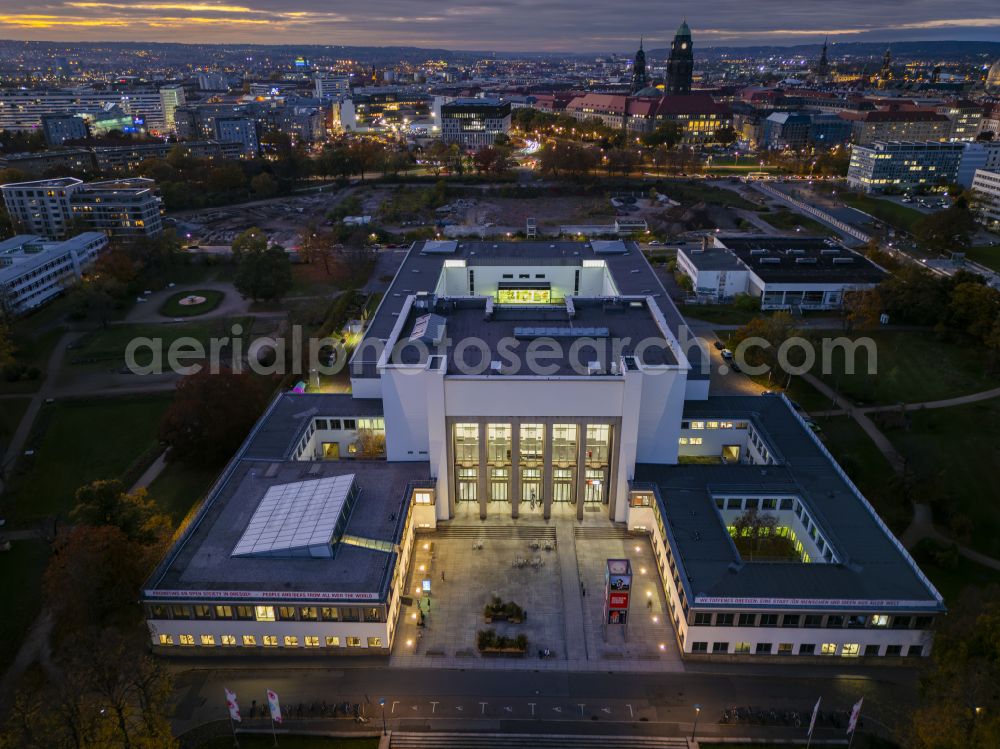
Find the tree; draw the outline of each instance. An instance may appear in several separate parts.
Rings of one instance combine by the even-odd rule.
[[[917,240],[930,249],[943,252],[967,249],[971,243],[971,236],[976,228],[976,222],[966,199],[960,196],[949,208],[924,216],[915,223],[913,234]]]
[[[661,124],[652,131],[642,136],[642,141],[644,145],[653,147],[662,145],[671,148],[680,142],[682,135],[680,128],[675,122],[668,121]]]
[[[855,329],[871,329],[878,325],[882,311],[882,299],[877,289],[865,289],[863,290],[847,290],[843,296],[843,305],[845,312],[845,325],[848,330]]]
[[[905,744],[913,749],[989,749],[1000,745],[1000,694],[996,687],[1000,680],[1000,587],[993,585],[985,589],[970,588],[941,624],[936,633],[931,667],[922,676],[920,686],[921,702],[908,724],[908,735]]]
[[[270,174],[263,172],[254,177],[251,181],[251,188],[254,194],[260,198],[268,198],[274,196],[278,191],[278,183]]]
[[[715,141],[722,145],[727,146],[733,144],[737,139],[737,135],[735,131],[732,127],[724,127],[717,131],[715,135]]]
[[[119,529],[127,538],[149,544],[168,537],[171,525],[169,518],[159,512],[145,489],[140,489],[134,492],[127,492],[121,482],[116,480],[97,480],[78,489],[75,494],[76,503],[70,515],[72,523],[96,527],[111,526]]]
[[[742,553],[747,554],[751,560],[762,551],[765,544],[774,537],[778,524],[778,519],[774,514],[760,512],[755,508],[749,508],[733,520],[732,527],[733,537]]]
[[[979,341],[986,341],[994,331],[994,327],[1000,322],[1000,292],[980,282],[964,282],[956,285],[952,290],[945,317],[946,322],[949,326],[963,331]]]
[[[793,318],[789,313],[782,311],[767,317],[757,317],[733,333],[730,339],[730,346],[738,356],[742,354],[745,363],[755,367],[763,365],[767,367],[769,381],[773,376],[774,372],[780,369],[780,363],[778,359],[778,350],[781,344],[789,338],[802,336],[802,332],[795,327]]]
[[[232,253],[234,258],[239,259],[244,253],[253,252],[261,252],[267,249],[268,241],[266,234],[257,226],[252,226],[235,237],[232,243]]]
[[[173,402],[164,413],[159,430],[160,439],[170,445],[167,459],[212,467],[219,465],[235,452],[263,410],[268,400],[270,389],[265,381],[247,373],[237,374],[227,370],[214,375],[204,368],[197,373],[180,379]]]
[[[290,261],[287,253],[280,247],[273,246],[263,251],[247,252],[241,254],[233,284],[241,294],[254,300],[278,300],[290,289],[292,281]]]
[[[12,329],[5,319],[0,319],[0,368],[13,363],[16,350],[13,339]]]

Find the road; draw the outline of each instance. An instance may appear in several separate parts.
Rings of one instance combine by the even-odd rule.
[[[686,673],[659,674],[602,672],[580,673],[516,670],[395,669],[353,658],[341,667],[308,667],[301,661],[239,663],[235,658],[224,663],[180,672],[177,678],[178,705],[173,724],[177,733],[226,716],[223,687],[236,691],[246,715],[253,700],[262,704],[266,688],[276,691],[287,711],[300,703],[364,703],[374,724],[379,718],[378,698],[385,698],[388,728],[400,730],[451,730],[588,732],[614,724],[617,732],[676,736],[690,731],[696,704],[701,706],[699,736],[764,736],[774,738],[802,738],[803,730],[785,726],[755,727],[719,724],[723,709],[738,705],[807,713],[822,695],[824,711],[845,711],[860,697],[865,697],[865,713],[868,729],[884,731],[884,726],[901,724],[911,712],[916,697],[914,669],[898,667],[852,669],[841,660],[828,666],[690,664]],[[317,721],[291,715],[284,725],[288,730],[304,730]],[[842,731],[818,730],[816,739],[843,738]]]

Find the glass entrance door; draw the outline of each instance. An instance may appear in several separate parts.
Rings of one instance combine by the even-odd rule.
[[[605,502],[606,492],[606,471],[603,469],[587,469],[585,475],[585,502],[590,503],[601,504]]]
[[[522,468],[521,473],[521,508],[529,510],[542,509],[542,494],[541,490],[542,478],[542,468]]]
[[[570,468],[553,468],[553,501],[571,503],[575,501],[574,469]]]

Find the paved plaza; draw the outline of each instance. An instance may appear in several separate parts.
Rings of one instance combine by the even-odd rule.
[[[420,667],[573,670],[683,671],[648,536],[629,534],[623,526],[611,523],[603,512],[586,512],[583,522],[575,520],[575,506],[555,507],[548,522],[537,513],[513,520],[494,502],[485,521],[463,507],[450,522],[440,523],[436,532],[418,535],[407,590],[411,603],[402,609],[391,661],[393,666]],[[628,628],[602,627],[605,565],[608,558],[629,558],[634,576]],[[526,657],[481,657],[476,647],[476,632],[488,628],[506,636],[527,635],[529,645]],[[494,596],[517,603],[527,612],[523,623],[484,622],[483,607]],[[550,657],[539,658],[538,650],[549,649]]]

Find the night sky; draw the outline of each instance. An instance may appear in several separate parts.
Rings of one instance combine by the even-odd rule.
[[[0,0],[0,37],[31,40],[221,42],[390,45],[510,51],[632,52],[641,33],[647,40],[647,47],[663,47],[686,15],[697,46],[816,43],[829,34],[831,41],[858,41],[955,39],[1000,41],[1000,4],[995,0],[727,0],[658,3],[633,0],[385,0],[187,0],[43,0],[27,3],[22,0]]]

